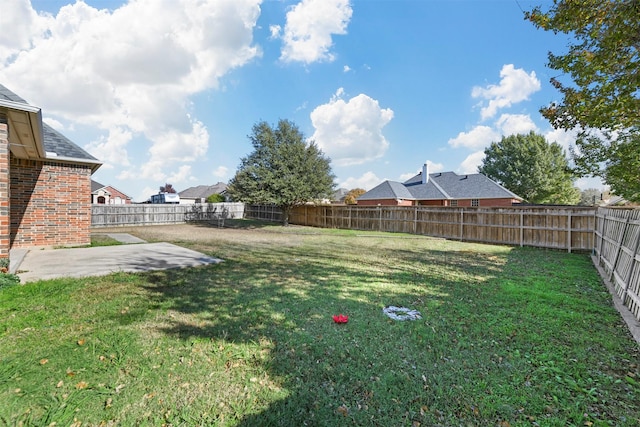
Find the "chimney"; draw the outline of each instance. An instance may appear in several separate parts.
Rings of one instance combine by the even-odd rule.
[[[429,171],[428,162],[425,162],[422,168],[422,184],[426,184],[429,180]]]

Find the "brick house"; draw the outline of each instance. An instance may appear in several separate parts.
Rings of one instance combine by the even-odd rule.
[[[178,193],[180,197],[180,204],[185,204],[204,203],[208,197],[214,194],[221,194],[222,196],[226,196],[227,184],[220,182],[211,186],[202,185],[191,187]]]
[[[102,165],[99,161],[54,129],[43,122],[41,110],[31,105],[4,86],[0,84],[0,258],[8,258],[10,249],[17,248],[85,245],[90,243],[91,205],[87,196],[90,192],[91,174]]]
[[[421,172],[403,183],[392,181],[385,181],[357,198],[357,205],[376,205],[409,206],[419,205],[461,207],[505,207],[520,203],[523,199],[482,174],[475,174],[459,175],[453,172],[446,172],[429,174],[426,163]]]
[[[111,205],[132,204],[132,198],[126,194],[111,186],[106,186],[95,181],[91,180],[91,204],[109,204]]]

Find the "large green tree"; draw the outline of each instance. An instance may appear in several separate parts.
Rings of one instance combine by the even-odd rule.
[[[283,224],[288,225],[290,211],[296,206],[330,197],[334,189],[334,176],[331,169],[330,161],[317,146],[314,142],[306,143],[303,135],[295,124],[287,120],[280,120],[276,128],[263,121],[255,124],[249,137],[255,151],[241,159],[241,164],[228,186],[227,191],[235,200],[253,204],[274,204],[283,210]]]
[[[494,142],[484,150],[485,157],[477,171],[492,179],[531,203],[538,204],[576,204],[580,198],[579,190],[573,186],[574,178],[569,168],[568,161],[561,146],[554,142],[549,144],[542,135],[531,132],[527,134],[520,134],[504,137],[498,142]]]
[[[575,129],[578,134],[575,148],[572,153],[576,171],[582,175],[602,176],[615,193],[633,201],[640,201],[640,173],[638,156],[640,140],[640,0],[554,0],[553,5],[547,10],[538,7],[525,14],[525,18],[541,29],[570,35],[572,39],[567,52],[563,54],[549,53],[549,67],[562,73],[550,81],[562,93],[562,99],[541,109],[542,114],[557,128],[568,130]]]

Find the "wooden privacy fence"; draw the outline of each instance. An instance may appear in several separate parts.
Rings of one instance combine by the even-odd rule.
[[[172,204],[147,204],[113,205],[92,204],[92,227],[104,227],[138,225],[149,225],[183,223],[193,221],[216,221],[221,225],[226,218],[244,218],[244,203],[218,203],[210,204],[205,203],[188,205]]]
[[[597,221],[595,233],[594,262],[602,271],[603,278],[613,286],[615,293],[619,296],[622,303],[629,309],[636,319],[640,321],[640,209],[599,208],[597,212]]]
[[[432,207],[420,206],[402,207],[388,206],[306,205],[295,208],[292,212],[289,220],[291,224],[321,227],[410,233],[465,241],[549,248],[571,251],[593,251],[593,233],[595,226],[595,207],[540,207],[472,208]]]
[[[283,214],[281,209],[274,205],[245,205],[245,209],[244,213],[246,218],[265,220],[267,221],[282,222],[283,218]]]

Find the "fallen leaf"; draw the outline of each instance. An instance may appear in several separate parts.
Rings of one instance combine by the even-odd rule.
[[[57,383],[56,388],[61,388],[64,384],[65,383],[61,380]]]
[[[112,398],[108,398],[105,403],[105,409],[108,409],[112,407]]]
[[[344,416],[347,416],[349,411],[347,407],[344,405],[342,405],[338,407],[337,410],[338,413]]]
[[[69,368],[67,368],[66,373],[67,376],[71,377],[75,375],[75,373]]]
[[[82,381],[76,384],[76,389],[80,390],[88,387],[88,383],[84,382],[86,381]]]
[[[48,363],[48,359],[44,358],[45,359],[41,359],[40,362],[41,365],[46,365],[44,364]]]
[[[77,345],[82,346],[84,345],[86,341],[83,339],[81,339],[77,341]]]

